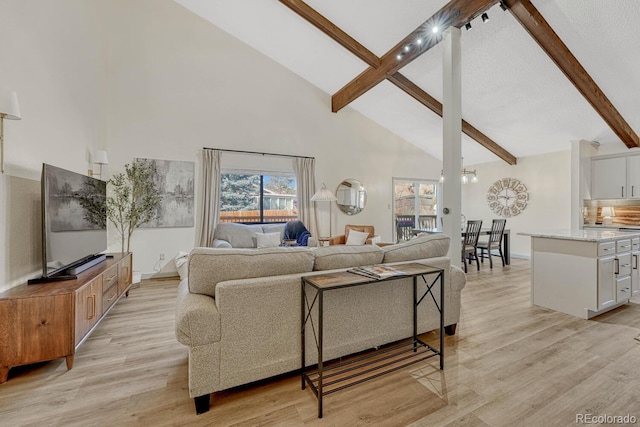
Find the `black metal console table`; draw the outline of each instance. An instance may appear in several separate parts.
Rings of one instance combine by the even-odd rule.
[[[322,419],[322,410],[323,396],[383,375],[435,356],[440,356],[440,370],[444,369],[443,357],[444,341],[444,270],[418,263],[397,264],[393,267],[407,274],[381,279],[372,279],[355,273],[341,272],[302,277],[301,282],[301,374],[302,390],[308,384],[318,399],[318,417]],[[411,339],[381,348],[375,351],[325,368],[323,358],[323,302],[324,292],[337,289],[395,280],[404,278],[413,278],[413,335]],[[419,305],[429,294],[440,314],[439,350],[417,338],[417,310]],[[305,329],[309,321],[316,340],[318,359],[317,366],[307,369],[305,365]],[[427,286],[423,295],[418,299],[418,277],[422,277]],[[317,330],[311,319],[311,313],[317,303],[318,321]],[[438,302],[432,290],[438,281],[440,285],[440,301]],[[307,285],[315,289],[315,295],[307,294]],[[427,280],[427,276],[435,276],[430,284]]]

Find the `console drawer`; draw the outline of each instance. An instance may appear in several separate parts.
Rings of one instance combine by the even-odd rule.
[[[116,300],[118,295],[118,290],[117,283],[113,283],[115,284],[108,289],[103,291],[102,302],[103,312],[106,312]]]
[[[118,266],[114,265],[108,269],[103,273],[103,293],[117,283],[118,277]]]

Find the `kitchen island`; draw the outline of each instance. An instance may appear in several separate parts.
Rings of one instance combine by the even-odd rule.
[[[518,234],[531,236],[531,292],[532,304],[586,319],[596,316],[628,302],[631,297],[640,295],[640,272],[638,263],[640,255],[640,231],[624,231],[589,229],[581,230],[565,230]]]

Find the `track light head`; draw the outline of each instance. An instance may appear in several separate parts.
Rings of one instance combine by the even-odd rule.
[[[500,1],[500,6],[503,11],[506,11],[508,8],[506,4],[502,1]]]
[[[487,13],[485,12],[483,13],[482,13],[481,17],[483,22],[486,23],[488,20],[489,22],[489,17]]]
[[[472,29],[471,23],[469,22],[468,21],[465,25],[465,29],[468,31]]]

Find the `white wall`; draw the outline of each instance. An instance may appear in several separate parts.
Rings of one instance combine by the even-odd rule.
[[[22,121],[5,120],[5,175],[0,176],[0,291],[16,285],[41,271],[40,238],[39,182],[42,162],[46,162],[81,173],[87,173],[90,163],[90,153],[106,145],[106,40],[105,1],[63,0],[50,1],[26,0],[5,0],[0,4],[0,86],[17,92],[22,116]]]
[[[39,228],[39,213],[33,209],[16,214],[8,209],[9,193],[22,195],[21,203],[28,204],[37,192],[41,164],[45,162],[84,174],[91,165],[91,153],[106,147],[111,160],[106,172],[115,174],[136,157],[196,162],[196,187],[200,189],[200,153],[202,146],[279,153],[316,157],[316,184],[326,183],[333,191],[344,178],[361,179],[368,192],[368,205],[360,215],[351,218],[332,209],[334,231],[342,230],[347,223],[373,224],[384,241],[392,238],[392,176],[437,180],[441,163],[347,107],[338,114],[331,113],[329,95],[170,0],[5,0],[0,3],[0,84],[18,92],[23,120],[5,122],[7,172],[0,183],[0,259],[0,290],[11,287],[39,270],[40,247],[38,238],[17,239],[11,230]],[[146,274],[158,270],[180,251],[191,249],[195,240],[195,228],[138,229],[133,236],[134,268]],[[23,186],[11,177],[33,179],[26,192],[16,191]],[[111,233],[110,250],[119,251],[119,240]],[[26,254],[10,260],[9,252]],[[157,262],[160,253],[167,255],[164,263]]]
[[[483,228],[490,228],[492,219],[499,217],[490,210],[486,201],[486,192],[491,184],[501,178],[517,178],[527,186],[529,194],[529,201],[527,207],[521,214],[507,219],[507,226],[511,231],[511,256],[530,257],[530,237],[518,236],[517,232],[537,232],[546,230],[571,229],[571,151],[563,151],[541,155],[518,158],[518,165],[511,166],[502,161],[494,162],[473,166],[478,171],[479,183],[463,185],[462,211],[468,220],[475,219],[483,219]]]
[[[368,206],[357,217],[349,217],[334,210],[334,231],[343,230],[346,223],[374,224],[384,240],[389,241],[392,235],[391,208],[391,176],[438,179],[441,166],[439,162],[349,108],[336,114],[330,112],[330,96],[251,48],[171,1],[135,0],[110,1],[110,25],[118,30],[110,33],[109,61],[112,71],[109,76],[109,149],[112,160],[111,171],[117,171],[134,157],[197,161],[197,179],[199,189],[199,160],[202,147],[271,152],[315,157],[317,185],[325,182],[333,191],[344,178],[356,178],[363,182],[368,193]],[[135,269],[150,272],[162,252],[169,260],[181,250],[189,250],[195,242],[195,228],[137,230],[132,241]],[[255,159],[247,158],[247,162],[254,163]]]

